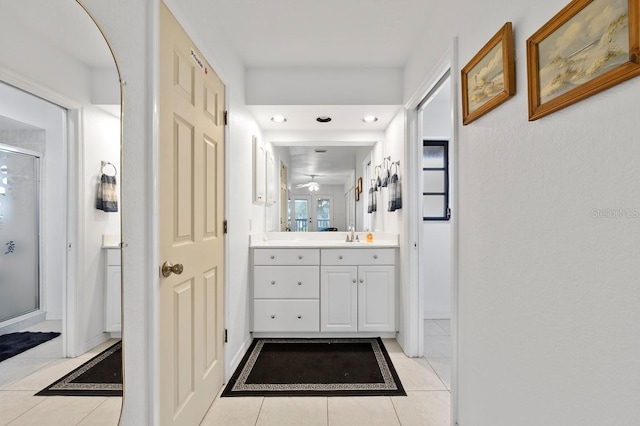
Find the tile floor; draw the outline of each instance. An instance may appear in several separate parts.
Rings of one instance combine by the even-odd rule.
[[[353,397],[265,398],[259,397],[237,398],[216,398],[202,423],[205,426],[259,426],[316,425],[337,426],[342,425],[357,426],[361,425],[450,426],[450,372],[451,358],[448,320],[426,320],[425,325],[425,358],[407,358],[394,338],[383,340],[407,393],[407,397]],[[41,424],[67,426],[115,426],[118,422],[121,398],[107,397],[36,397],[33,394],[107,347],[108,342],[75,359],[61,359],[61,339],[57,338],[0,364],[0,425],[32,425]]]
[[[117,425],[120,412],[121,398],[113,397],[44,397],[32,396],[37,392],[90,359],[116,341],[111,339],[79,357],[71,359],[62,358],[62,337],[58,337],[0,363],[0,425],[55,425],[66,426],[85,425],[98,426],[102,425],[109,426]],[[24,331],[61,331],[60,321],[46,321],[30,327]]]

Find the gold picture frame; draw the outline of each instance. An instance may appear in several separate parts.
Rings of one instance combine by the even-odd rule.
[[[640,0],[573,0],[527,40],[527,59],[529,110],[529,120],[533,121],[593,95],[640,74]]]
[[[515,94],[516,90],[515,81],[515,54],[512,23],[508,21],[484,46],[469,62],[461,71],[463,121],[463,125],[467,125],[485,114],[504,102]]]

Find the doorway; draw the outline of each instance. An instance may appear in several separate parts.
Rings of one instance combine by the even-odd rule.
[[[321,232],[334,230],[333,195],[294,195],[291,196],[291,228],[293,232]]]

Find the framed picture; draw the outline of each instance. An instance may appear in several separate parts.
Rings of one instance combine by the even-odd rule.
[[[529,107],[529,120],[533,121],[611,87],[617,84],[640,74],[640,0],[574,0],[563,9],[527,40],[527,60]]]
[[[515,56],[512,23],[508,21],[491,39],[469,62],[461,71],[463,121],[463,125],[467,125],[504,102],[515,94]]]

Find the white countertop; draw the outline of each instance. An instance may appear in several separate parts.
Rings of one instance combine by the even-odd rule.
[[[102,237],[102,248],[107,249],[120,249],[121,236],[120,235],[112,234],[103,234]]]
[[[250,248],[360,248],[365,249],[369,248],[398,247],[398,234],[378,232],[373,232],[374,239],[371,243],[366,242],[366,232],[358,232],[354,233],[359,237],[360,242],[346,242],[347,232],[307,232],[303,233],[283,232],[272,232],[266,233],[254,234],[250,236]]]

